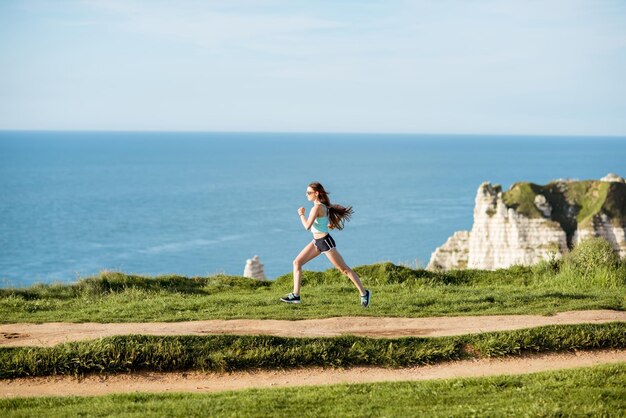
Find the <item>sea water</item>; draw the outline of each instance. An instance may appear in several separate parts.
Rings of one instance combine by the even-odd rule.
[[[302,226],[296,209],[311,206],[304,195],[309,182],[320,181],[330,193],[331,202],[353,206],[355,214],[344,230],[332,232],[342,256],[351,267],[385,261],[416,267],[426,267],[432,252],[458,230],[471,230],[476,190],[483,181],[501,184],[506,191],[513,182],[526,181],[543,184],[558,178],[598,179],[610,172],[626,177],[626,137],[558,137],[442,135],[118,132],[28,132],[4,131],[0,133],[0,286],[26,286],[37,282],[74,281],[106,270],[149,275],[173,274],[203,276],[219,273],[242,275],[247,260],[258,254],[269,279],[291,272],[293,259],[313,237]],[[306,265],[305,269],[324,270],[333,266],[323,254]]]

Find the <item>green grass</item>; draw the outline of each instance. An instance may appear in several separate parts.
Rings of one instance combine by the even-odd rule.
[[[577,222],[582,226],[589,224],[593,215],[598,214],[605,204],[611,184],[607,182],[585,181],[580,182],[575,182],[570,184],[567,194],[569,198],[579,204],[580,209],[576,217]],[[618,197],[613,195],[613,198]]]
[[[374,292],[370,309],[361,308],[357,291],[350,282],[335,269],[319,272],[303,272],[302,305],[287,305],[280,302],[279,297],[289,292],[292,285],[292,274],[281,276],[275,281],[259,281],[242,277],[220,276],[187,278],[180,276],[145,277],[115,272],[104,272],[95,277],[84,279],[73,285],[40,285],[19,289],[0,289],[0,323],[65,321],[69,322],[137,322],[248,318],[271,319],[301,319],[340,316],[377,316],[410,317],[503,314],[549,314],[570,310],[601,309],[626,310],[626,262],[610,269],[600,266],[583,275],[559,261],[552,263],[546,261],[533,266],[514,266],[494,271],[478,270],[458,270],[446,272],[433,272],[384,263],[355,267],[365,285]]]
[[[506,206],[512,208],[530,218],[541,218],[544,216],[537,208],[534,203],[535,196],[542,193],[543,187],[533,183],[523,182],[519,182],[513,184],[508,191],[503,192],[502,198]]]
[[[606,417],[626,416],[626,363],[560,371],[536,373],[525,375],[454,379],[417,382],[399,382],[364,384],[348,384],[290,388],[258,389],[210,394],[130,394],[95,397],[59,397],[6,399],[0,400],[0,409],[5,417],[39,416],[54,417],[79,416],[124,416],[135,417],[158,416],[267,417],[300,416],[312,417],[363,416],[493,417],[514,416],[552,417],[577,416]]]
[[[562,224],[567,232],[574,233],[569,227],[576,229],[576,224],[569,224],[565,218],[572,216],[566,214],[568,206],[574,205],[578,210],[574,219],[578,225],[585,226],[589,224],[593,216],[603,212],[607,214],[616,226],[623,225],[626,220],[623,208],[626,196],[626,187],[623,183],[607,182],[596,180],[568,181],[565,192],[561,190],[558,183],[552,182],[545,185],[540,185],[528,182],[519,182],[512,184],[509,190],[503,192],[502,197],[507,207],[515,208],[519,213],[531,218],[539,218],[544,217],[534,204],[535,197],[539,194],[544,195],[552,208],[552,219]],[[501,191],[501,186],[497,185],[493,187],[497,191]]]
[[[626,323],[616,323],[548,326],[519,330],[434,338],[411,338],[380,339],[351,336],[324,338],[298,338],[267,336],[208,335],[204,336],[144,336],[140,335],[118,336],[61,344],[51,347],[0,347],[0,378],[53,375],[77,375],[96,372],[111,373],[146,370],[163,371],[232,371],[236,370],[290,368],[313,366],[335,367],[370,366],[396,367],[416,365],[474,357],[498,357],[533,352],[576,350],[604,348],[626,348]]]

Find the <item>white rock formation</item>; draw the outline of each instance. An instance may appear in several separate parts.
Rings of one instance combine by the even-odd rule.
[[[469,241],[470,231],[457,231],[449,238],[444,245],[436,249],[432,256],[427,268],[433,270],[444,270],[466,268],[468,260]]]
[[[600,179],[601,181],[610,182],[616,182],[625,183],[626,181],[625,179],[613,173],[610,173],[606,176]]]
[[[485,181],[478,189],[475,200],[474,221],[471,231],[457,231],[444,244],[433,252],[427,269],[432,270],[441,269],[445,270],[466,268],[491,270],[508,267],[515,264],[532,265],[543,259],[554,257],[559,258],[568,250],[567,235],[560,223],[550,218],[554,211],[544,195],[538,193],[534,198],[534,204],[543,217],[529,217],[512,208],[507,207],[503,200],[501,187]],[[601,236],[608,240],[619,253],[620,257],[626,257],[626,225],[611,219],[601,211],[592,217],[584,226],[578,225],[575,221],[579,209],[575,202],[565,201],[561,211],[573,224],[576,228],[570,238],[573,245],[590,236]],[[556,193],[566,191],[572,180],[557,180],[550,183]],[[601,181],[624,182],[623,178],[610,173]]]
[[[475,201],[474,216],[474,222],[469,238],[468,259],[467,268],[478,269],[492,269],[505,268],[514,264],[533,264],[542,259],[550,258],[550,250],[555,251],[559,254],[567,250],[566,234],[557,222],[543,218],[529,218],[520,214],[514,208],[507,208],[502,199],[502,192],[500,188],[494,188],[489,182],[485,182],[479,187]]]
[[[553,203],[559,204],[558,208],[553,208],[544,194],[536,194],[532,201],[539,212],[534,213],[527,206],[523,213],[505,204],[501,187],[487,182],[480,185],[476,194],[472,231],[457,231],[444,244],[433,252],[426,268],[430,270],[445,270],[466,268],[492,270],[508,267],[515,264],[532,265],[543,259],[560,258],[568,250],[568,237],[572,246],[589,237],[603,237],[612,245],[622,258],[626,258],[626,205],[624,184],[611,184],[607,193],[612,193],[607,207],[597,208],[580,225],[577,220],[580,211],[589,210],[589,206],[583,208],[580,204],[595,204],[588,201],[595,198],[604,199],[599,190],[608,190],[596,184],[585,184],[588,195],[577,202],[571,201],[570,187],[580,189],[580,185],[571,185],[577,181],[569,179],[558,179],[545,186],[532,186],[530,190],[523,188],[517,189],[516,193],[537,193],[537,187],[550,195]],[[625,183],[623,178],[615,174],[609,174],[600,181],[619,183]],[[564,228],[569,232],[569,238]]]
[[[253,278],[261,280],[265,280],[264,267],[260,261],[258,255],[256,255],[251,259],[247,259],[246,264],[243,275],[245,277]]]
[[[544,195],[540,194],[539,194],[535,196],[534,203],[537,208],[545,217],[550,218],[552,210],[551,206],[550,205]]]

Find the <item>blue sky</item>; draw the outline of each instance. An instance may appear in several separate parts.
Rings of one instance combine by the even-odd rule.
[[[626,0],[415,1],[249,1],[245,0],[209,1],[57,0],[0,1],[0,129],[244,131],[441,133],[584,135],[626,135]]]

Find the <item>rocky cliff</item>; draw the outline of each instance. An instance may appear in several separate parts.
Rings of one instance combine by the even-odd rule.
[[[440,247],[433,252],[427,270],[442,270],[466,268],[492,270],[518,264],[530,265],[553,256],[559,258],[578,242],[589,236],[602,236],[610,242],[622,258],[626,257],[626,181],[613,173],[599,180],[580,181],[561,179],[542,185],[525,182],[514,183],[508,190],[503,192],[501,186],[485,182],[479,186],[475,200],[474,221],[471,231],[460,231],[455,233]]]

